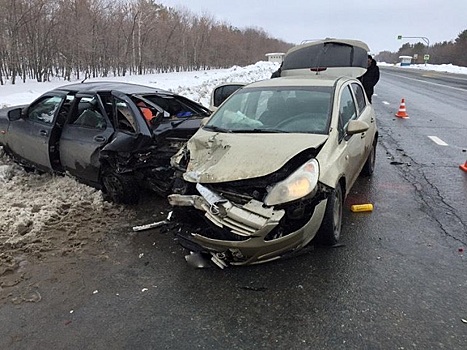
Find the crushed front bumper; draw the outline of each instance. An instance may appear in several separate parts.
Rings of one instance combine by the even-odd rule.
[[[321,224],[324,215],[327,199],[321,200],[315,207],[310,219],[300,228],[295,231],[282,236],[273,237],[267,235],[279,225],[285,214],[285,210],[271,207],[265,207],[261,201],[251,200],[243,205],[238,205],[224,198],[214,191],[198,183],[196,187],[200,195],[183,195],[173,194],[167,197],[171,206],[182,206],[193,207],[203,212],[205,217],[215,226],[229,233],[221,239],[210,237],[201,233],[191,233],[191,240],[198,244],[213,255],[213,260],[218,265],[217,258],[223,264],[244,265],[269,261],[279,258],[285,253],[302,248],[314,238]]]

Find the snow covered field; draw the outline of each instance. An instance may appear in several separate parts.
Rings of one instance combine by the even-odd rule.
[[[40,175],[27,173],[4,156],[0,150],[0,262],[12,263],[12,255],[5,252],[19,249],[23,251],[32,249],[43,250],[55,243],[51,241],[60,237],[61,242],[69,242],[69,246],[79,245],[83,237],[75,237],[85,224],[89,235],[109,226],[112,218],[125,216],[125,208],[103,201],[101,193],[68,177],[54,176],[47,174]],[[267,62],[258,62],[257,64],[245,67],[236,66],[231,68],[206,71],[144,75],[89,80],[104,80],[121,81],[146,85],[173,91],[208,106],[211,92],[215,86],[225,82],[251,82],[268,78],[279,65]],[[0,87],[0,107],[30,103],[45,92],[70,82],[57,80],[45,83],[30,82],[13,85],[7,84]],[[467,68],[448,65],[411,65],[409,69],[425,69],[446,72],[467,74]],[[379,63],[380,67],[387,64]],[[0,277],[3,272],[0,267]]]

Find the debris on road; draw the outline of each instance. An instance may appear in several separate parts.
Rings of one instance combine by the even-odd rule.
[[[361,204],[351,205],[351,208],[350,208],[352,212],[369,212],[373,211],[373,205],[370,203],[366,204]]]
[[[411,163],[407,162],[393,161],[391,161],[390,164],[393,165],[404,165],[411,166]]]
[[[167,220],[163,220],[161,221],[160,221],[152,223],[133,227],[133,231],[138,232],[138,231],[142,231],[154,228],[165,225],[169,222]]]
[[[168,214],[166,219],[161,221],[155,222],[152,223],[133,227],[133,231],[136,232],[150,229],[165,225],[169,223],[172,217],[173,213],[173,211],[170,211]]]

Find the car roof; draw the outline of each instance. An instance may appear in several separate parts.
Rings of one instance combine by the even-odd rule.
[[[164,90],[136,84],[120,82],[101,81],[99,82],[90,82],[76,83],[63,86],[54,90],[57,91],[62,91],[78,93],[94,93],[115,91],[119,91],[126,94],[155,94],[153,93],[161,94],[174,95],[171,92]]]
[[[345,39],[327,38],[327,39],[312,41],[303,43],[303,44],[295,46],[289,49],[290,50],[286,53],[288,54],[294,51],[310,46],[314,46],[329,43],[345,44],[349,46],[352,46],[361,48],[368,52],[370,51],[370,50],[367,44],[359,40],[351,39]]]
[[[245,88],[253,88],[294,87],[310,87],[314,86],[323,87],[330,87],[334,86],[337,80],[341,79],[341,77],[317,74],[315,73],[314,75],[310,75],[290,76],[271,79],[264,80],[252,83],[246,86]]]

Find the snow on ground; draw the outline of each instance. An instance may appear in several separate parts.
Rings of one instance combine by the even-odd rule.
[[[236,66],[226,69],[218,69],[202,71],[166,73],[162,74],[135,75],[122,77],[113,77],[88,79],[85,81],[117,81],[144,85],[167,90],[180,94],[209,107],[210,96],[212,89],[216,86],[226,82],[242,82],[247,83],[259,80],[270,78],[271,73],[278,68],[278,64],[263,61],[250,66],[242,67]],[[15,85],[7,84],[0,86],[0,108],[8,107],[13,105],[28,104],[45,92],[64,85],[77,82],[70,82],[63,80],[52,80],[54,81],[38,83],[34,81],[30,81],[26,83],[18,82]]]
[[[427,64],[412,64],[409,66],[400,66],[400,64],[390,64],[382,62],[378,62],[378,66],[388,66],[397,67],[403,69],[408,69],[427,70],[441,72],[460,74],[467,74],[467,67],[456,66],[451,64],[443,64],[439,65]]]
[[[103,201],[101,192],[76,182],[73,178],[44,174],[40,175],[25,172],[22,168],[12,163],[0,150],[0,263],[13,264],[12,255],[5,252],[17,249],[24,251],[53,249],[49,246],[64,245],[65,249],[72,249],[103,228],[110,229],[112,218],[125,217],[125,207]],[[245,67],[236,67],[204,71],[143,75],[111,78],[89,79],[89,81],[103,80],[120,81],[146,85],[172,91],[208,106],[212,89],[217,85],[227,82],[251,82],[269,78],[272,72],[278,68],[277,64],[266,62],[259,63]],[[0,107],[5,107],[30,103],[44,92],[69,83],[61,79],[44,83],[32,82],[0,85]],[[434,70],[438,71],[467,74],[467,68],[448,65],[435,66],[429,65],[413,65],[408,68]],[[88,232],[89,237],[77,236],[77,232]],[[0,276],[5,268],[0,264]],[[388,64],[378,63],[383,66]]]
[[[124,215],[124,207],[103,201],[101,192],[80,183],[69,177],[55,176],[48,174],[40,175],[26,172],[3,154],[0,148],[0,263],[12,264],[12,256],[5,253],[16,249],[41,251],[45,249],[52,249],[55,243],[51,240],[58,240],[58,245],[65,243],[71,246],[84,237],[76,237],[77,231],[84,229],[91,235],[104,228],[109,229],[114,218]],[[245,67],[235,66],[231,68],[192,72],[159,74],[96,79],[89,79],[88,81],[104,80],[121,81],[151,86],[173,91],[209,107],[210,93],[214,87],[225,82],[251,82],[270,78],[272,72],[278,68],[277,64],[266,62],[258,62],[257,64]],[[28,82],[0,86],[0,107],[5,107],[30,103],[44,92],[69,83],[61,79],[46,83]]]

